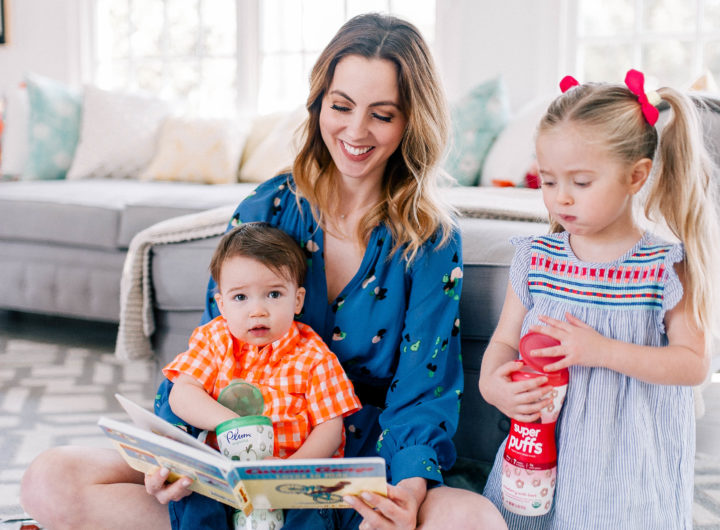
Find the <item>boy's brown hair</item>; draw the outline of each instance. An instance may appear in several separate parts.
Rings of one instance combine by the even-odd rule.
[[[242,223],[225,234],[220,241],[213,255],[210,265],[210,272],[216,283],[220,285],[220,274],[222,265],[227,259],[237,256],[247,257],[256,260],[288,280],[294,280],[298,286],[302,286],[307,268],[305,255],[294,239],[283,231],[265,222]]]

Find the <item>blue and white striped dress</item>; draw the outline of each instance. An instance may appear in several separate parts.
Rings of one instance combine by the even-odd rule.
[[[608,369],[572,366],[567,396],[557,425],[558,469],[554,503],[548,515],[532,517],[515,515],[503,509],[501,494],[501,471],[504,443],[500,447],[484,493],[502,512],[510,529],[688,529],[692,527],[693,471],[695,445],[695,422],[691,387],[650,384]],[[617,261],[606,263],[583,263],[571,252],[567,232],[531,238],[514,238],[516,249],[510,271],[511,285],[528,311],[522,326],[522,334],[544,314],[563,321],[566,311],[571,313],[604,335],[630,343],[658,346],[667,345],[664,323],[665,313],[680,301],[683,290],[673,266],[683,259],[682,245],[668,243],[647,232],[635,246]]]

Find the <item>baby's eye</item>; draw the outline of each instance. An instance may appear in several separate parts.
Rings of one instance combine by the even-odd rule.
[[[276,291],[272,291],[267,295],[271,298],[272,298],[276,299],[281,297],[282,295],[280,291],[274,290]]]
[[[233,300],[239,301],[243,301],[247,299],[246,295],[242,294],[236,294],[233,298]]]
[[[544,187],[550,187],[554,186],[555,182],[547,180],[541,180],[541,186]]]
[[[347,112],[351,109],[348,107],[337,104],[332,104],[331,107],[331,109],[341,112]]]
[[[390,123],[392,120],[392,116],[387,116],[380,114],[376,113],[372,113],[372,116],[377,119],[384,122]]]
[[[590,185],[590,182],[582,181],[576,181],[575,184],[576,186],[581,187],[586,187]]]

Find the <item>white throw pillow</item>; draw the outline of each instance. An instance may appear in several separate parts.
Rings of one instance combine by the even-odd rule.
[[[29,104],[26,88],[15,88],[8,90],[5,94],[5,110],[3,120],[2,145],[2,157],[0,169],[0,174],[4,176],[18,176],[23,173],[27,161],[29,144],[28,140]]]
[[[84,95],[82,123],[79,143],[70,169],[67,175],[67,179],[96,178],[135,178],[150,161],[155,151],[156,141],[160,125],[171,109],[169,105],[160,99],[148,96],[103,90],[93,86],[86,86]]]
[[[535,159],[535,135],[539,121],[543,116],[554,97],[543,97],[524,106],[515,113],[490,148],[484,163],[480,185],[485,186],[492,186],[494,181],[502,181],[523,186],[525,182],[525,176],[534,163]]]
[[[246,136],[235,123],[229,120],[209,119],[188,119],[172,117],[165,120],[160,131],[156,153],[149,165],[139,176],[144,180],[177,181],[219,184],[236,182],[240,157]]]
[[[244,182],[262,182],[274,176],[284,169],[291,167],[299,147],[296,142],[295,133],[308,115],[305,107],[300,107],[275,122],[274,126],[260,142],[256,144],[256,138],[248,139],[248,151],[251,146],[253,151],[246,153],[240,169],[240,180]],[[251,136],[257,134],[258,127],[252,127]],[[263,124],[262,118],[259,125]]]

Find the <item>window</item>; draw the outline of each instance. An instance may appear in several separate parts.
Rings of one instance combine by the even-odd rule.
[[[435,0],[264,0],[260,3],[261,34],[259,55],[261,60],[258,105],[261,112],[277,108],[288,108],[305,103],[310,70],[322,49],[345,21],[362,12],[389,12],[411,21],[417,26],[430,44],[434,40]]]
[[[289,109],[304,104],[307,93],[309,72],[318,54],[344,21],[359,13],[374,11],[394,13],[415,23],[430,43],[434,40],[435,18],[435,0],[93,0],[93,56],[91,77],[100,86],[111,89],[141,90],[157,94],[193,113],[210,116],[221,116]]]
[[[577,73],[578,78],[587,81],[621,81],[629,68],[637,68],[644,72],[650,86],[672,86],[683,89],[707,70],[720,80],[720,0],[605,0],[601,3],[594,0],[579,0],[578,2],[568,1],[569,20],[577,22],[569,25],[568,68]]]

